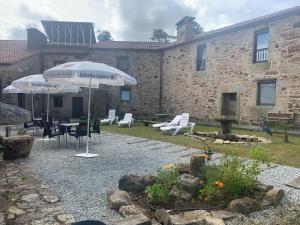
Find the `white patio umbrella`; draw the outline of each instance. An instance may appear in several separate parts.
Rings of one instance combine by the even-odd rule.
[[[23,91],[17,93],[27,93],[38,94],[36,93],[43,94],[47,94],[47,121],[49,121],[49,102],[50,94],[57,93],[78,93],[80,90],[80,88],[76,86],[66,85],[61,84],[53,82],[47,82],[42,74],[37,74],[33,75],[29,75],[13,81],[10,89],[13,90],[13,86],[14,87],[18,88],[17,91]],[[33,94],[32,96],[32,109],[33,107]]]
[[[74,156],[84,157],[88,158],[98,156],[98,154],[93,154],[89,153],[89,136],[90,114],[90,102],[91,88],[98,88],[100,84],[116,86],[133,85],[137,85],[136,79],[121,71],[113,67],[109,66],[105,64],[92,62],[88,61],[82,61],[80,62],[71,62],[62,64],[45,71],[44,76],[47,81],[52,81],[60,83],[64,83],[76,86],[89,88],[88,101],[88,122],[86,152],[81,154],[77,154]]]

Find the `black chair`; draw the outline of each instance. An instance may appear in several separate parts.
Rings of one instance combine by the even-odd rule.
[[[100,120],[99,119],[95,119],[92,126],[90,128],[90,133],[99,134],[100,134]]]
[[[107,225],[104,223],[99,221],[93,220],[88,220],[84,221],[80,221],[72,224],[73,225]]]
[[[87,135],[87,122],[79,122],[79,125],[77,126],[75,131],[71,131],[70,130],[69,135],[75,137],[77,140],[77,148],[78,150],[78,145],[80,141],[80,137],[88,136]],[[90,133],[89,136],[90,138]]]
[[[70,133],[71,131],[71,127],[67,127],[67,129],[63,126],[59,125],[62,123],[70,123],[70,119],[66,117],[64,118],[60,120],[59,119],[58,127],[59,131],[65,134],[67,130],[67,133]]]
[[[47,137],[50,139],[53,137],[58,136],[58,142],[60,145],[60,136],[65,134],[63,132],[59,131],[60,130],[56,128],[53,124],[51,126],[51,123],[46,121],[42,121],[43,129],[43,140],[44,142],[44,138]]]
[[[98,137],[99,137],[99,141],[101,142],[100,138],[100,131],[101,133],[100,128],[100,119],[95,119],[92,125],[91,127],[90,125],[90,134],[94,134],[94,138],[96,134],[99,134]]]

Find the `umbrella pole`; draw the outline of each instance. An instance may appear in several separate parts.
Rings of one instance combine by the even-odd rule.
[[[31,96],[32,110],[32,120],[34,120],[34,105],[33,92],[31,92]]]
[[[47,122],[49,122],[49,87],[48,89],[47,102]]]
[[[85,153],[77,154],[75,156],[87,158],[90,158],[98,156],[100,154],[97,154],[89,153],[89,143],[90,127],[90,107],[91,91],[91,77],[90,75],[89,85],[88,102],[88,113],[87,130],[87,138],[86,147],[86,151]]]
[[[91,75],[90,77],[89,86],[88,101],[88,114],[87,129],[87,137],[86,150],[86,154],[90,153],[89,152],[89,142],[90,126],[90,106],[91,90]]]

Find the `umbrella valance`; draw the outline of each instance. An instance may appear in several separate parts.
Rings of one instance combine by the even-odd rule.
[[[59,65],[48,70],[44,72],[45,79],[50,81],[78,86],[83,87],[90,87],[89,77],[94,81],[91,84],[91,88],[98,88],[100,84],[116,86],[132,85],[136,85],[137,83],[135,79],[127,74],[115,68],[102,63],[97,63],[86,61],[80,62],[71,62]]]
[[[66,85],[64,85],[60,83],[51,82],[47,82],[42,74],[34,74],[36,75],[31,75],[15,80],[12,82],[12,86],[16,87],[22,90],[23,92],[21,93],[46,93],[44,94],[51,93],[60,93],[71,92],[71,93],[75,92],[75,93],[80,91],[80,88],[76,86]]]

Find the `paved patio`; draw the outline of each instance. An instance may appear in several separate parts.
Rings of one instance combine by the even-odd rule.
[[[95,158],[78,158],[73,155],[85,151],[85,147],[82,143],[79,150],[76,150],[76,142],[73,138],[66,149],[63,139],[60,147],[57,147],[57,141],[46,141],[43,147],[42,139],[36,138],[32,152],[29,158],[25,160],[42,178],[46,182],[50,189],[56,193],[61,199],[67,211],[74,216],[76,221],[87,219],[96,219],[108,222],[119,217],[119,215],[107,207],[106,198],[106,194],[107,190],[116,189],[121,176],[127,174],[145,174],[154,173],[159,166],[168,163],[188,162],[191,155],[198,150],[192,149],[168,143],[158,141],[118,134],[106,133],[101,135],[101,144],[96,137],[91,143],[91,152],[100,154],[100,156]],[[279,187],[284,188],[287,196],[284,202],[291,202],[295,203],[300,202],[300,190],[285,186],[285,183],[291,181],[300,175],[300,169],[286,166],[278,166],[263,171],[259,178],[264,182]],[[221,155],[214,154],[216,158]]]

